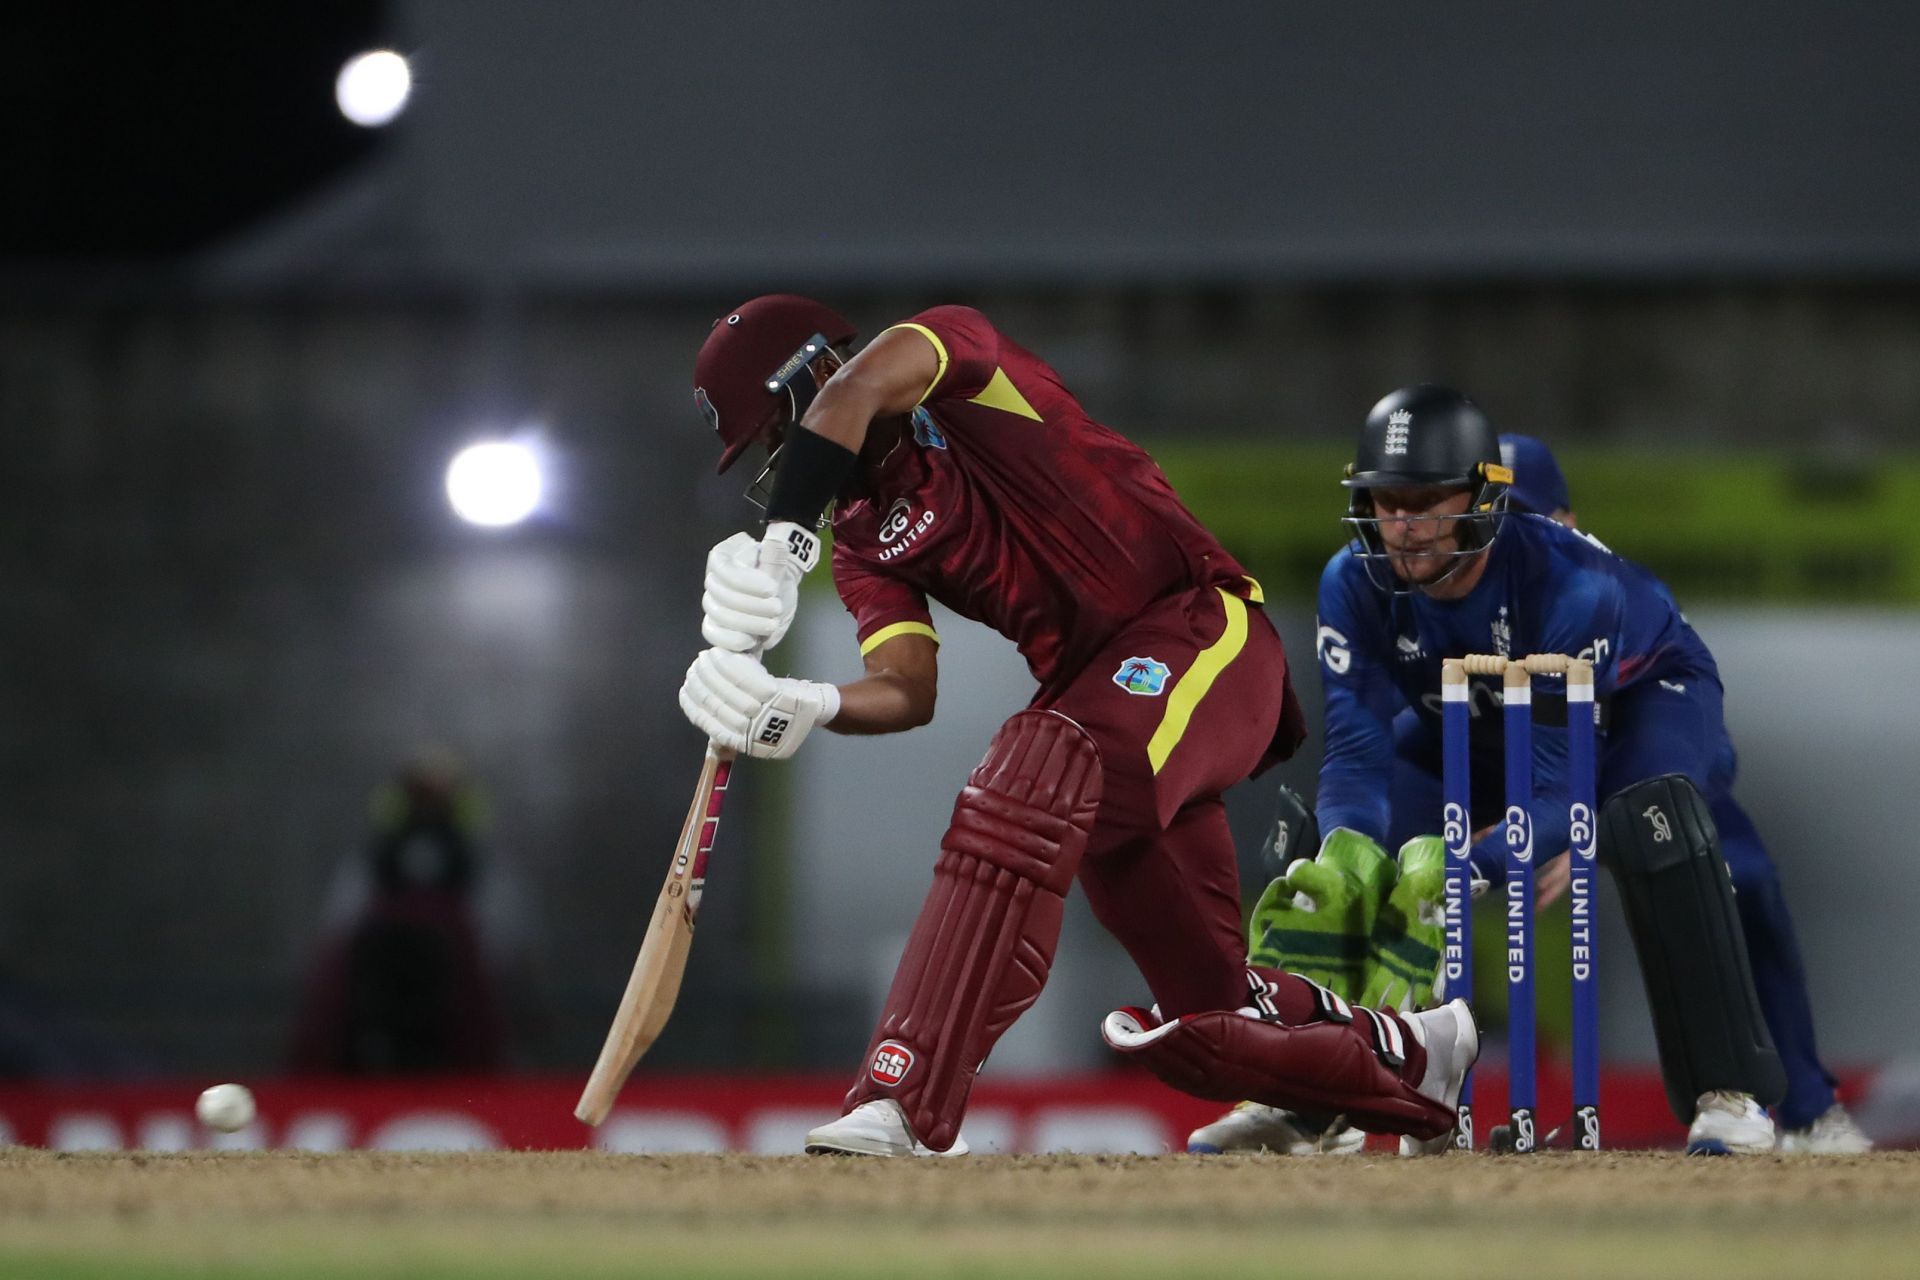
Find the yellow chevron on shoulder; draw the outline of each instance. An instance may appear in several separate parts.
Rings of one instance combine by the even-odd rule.
[[[992,377],[980,393],[971,398],[969,402],[996,409],[1037,421],[1043,420],[1007,376],[1003,368],[996,368]]]

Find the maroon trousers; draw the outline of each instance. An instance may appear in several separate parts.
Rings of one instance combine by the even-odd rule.
[[[1116,639],[1055,696],[1041,701],[1080,723],[1097,745],[1102,761],[1103,799],[1078,877],[1097,920],[1125,946],[1166,1018],[1245,1004],[1245,942],[1237,858],[1221,797],[1226,789],[1257,771],[1271,755],[1289,755],[1305,731],[1281,642],[1262,610],[1211,588],[1162,602]],[[1161,693],[1131,694],[1116,677],[1140,657],[1170,668]]]
[[[1159,601],[1072,677],[1046,690],[1002,728],[957,802],[929,890],[846,1108],[884,1097],[898,1101],[915,1136],[937,1151],[952,1146],[973,1079],[998,1037],[1038,995],[1054,957],[1065,891],[1077,875],[1100,922],[1127,947],[1168,1023],[1203,1017],[1155,1039],[1142,1056],[1171,1083],[1207,1097],[1288,1098],[1297,1083],[1302,1106],[1352,1102],[1338,1108],[1427,1129],[1440,1122],[1412,1092],[1425,1058],[1396,1021],[1330,1015],[1309,983],[1288,977],[1249,989],[1236,856],[1220,797],[1225,789],[1296,748],[1305,730],[1278,635],[1259,608],[1214,587]],[[1252,1021],[1224,1013],[1251,1004],[1268,1010],[1270,1020]]]

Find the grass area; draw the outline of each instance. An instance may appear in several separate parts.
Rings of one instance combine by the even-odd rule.
[[[1296,1278],[1393,1274],[1402,1267],[1421,1277],[1481,1277],[1519,1272],[1554,1277],[1728,1277],[1807,1276],[1827,1267],[1846,1277],[1909,1276],[1920,1231],[1806,1223],[1665,1226],[1508,1225],[1498,1205],[1489,1205],[1471,1224],[1399,1219],[1389,1207],[1373,1222],[1288,1223],[1277,1206],[1272,1223],[1186,1231],[1126,1226],[1068,1229],[984,1225],[969,1230],[874,1221],[830,1227],[775,1222],[738,1234],[667,1222],[634,1226],[561,1220],[536,1228],[477,1222],[337,1224],[326,1230],[241,1225],[223,1229],[216,1240],[187,1238],[194,1233],[95,1224],[86,1244],[0,1250],[5,1274],[54,1280],[123,1280],[127,1277],[316,1280],[323,1277],[559,1279],[602,1276],[769,1277],[1050,1277],[1099,1280],[1191,1274],[1278,1274]]]

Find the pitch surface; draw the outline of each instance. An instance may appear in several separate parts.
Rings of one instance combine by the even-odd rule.
[[[0,1274],[42,1277],[292,1277],[889,1276],[1119,1277],[1212,1274],[1311,1276],[1352,1274],[1622,1276],[1910,1275],[1920,1247],[1920,1152],[1840,1158],[1693,1159],[1660,1154],[1449,1156],[1412,1162],[1373,1156],[1304,1161],[1270,1157],[1049,1157],[881,1161],[716,1156],[612,1157],[580,1153],[63,1155],[15,1148],[0,1152]]]

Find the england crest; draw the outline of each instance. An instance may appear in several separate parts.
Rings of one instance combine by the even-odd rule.
[[[1123,662],[1112,678],[1115,683],[1130,694],[1141,696],[1159,696],[1164,690],[1169,670],[1165,664],[1151,657],[1131,657]]]

